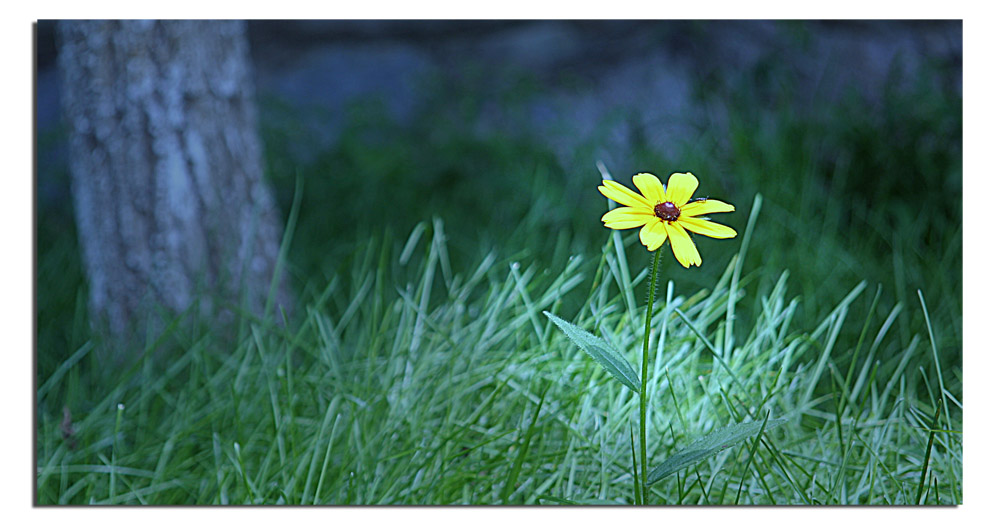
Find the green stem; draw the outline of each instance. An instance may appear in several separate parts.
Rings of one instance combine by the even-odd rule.
[[[653,255],[644,332],[640,382],[640,431],[640,452],[641,468],[642,504],[647,504],[649,491],[647,484],[647,473],[648,469],[646,435],[647,405],[647,376],[650,334],[654,300],[657,287],[657,278],[662,251],[658,249]]]

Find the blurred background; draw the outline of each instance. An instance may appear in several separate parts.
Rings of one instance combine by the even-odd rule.
[[[801,314],[806,326],[826,314],[861,280],[882,289],[877,312],[883,319],[897,302],[903,304],[898,340],[884,347],[886,359],[926,327],[916,292],[923,292],[950,382],[961,381],[962,24],[956,21],[254,21],[247,23],[266,175],[285,221],[292,207],[297,179],[302,185],[302,203],[288,255],[289,286],[301,304],[311,301],[337,275],[350,279],[355,254],[372,238],[382,238],[398,252],[417,223],[442,219],[456,273],[471,272],[487,252],[498,253],[498,267],[515,261],[560,269],[572,253],[594,258],[582,271],[590,274],[609,233],[598,220],[608,205],[595,190],[601,179],[597,161],[626,186],[635,172],[692,171],[702,183],[696,194],[733,202],[737,212],[715,217],[744,234],[755,194],[764,200],[744,265],[748,289],[769,289],[787,269],[791,294],[802,298]],[[45,377],[90,336],[86,312],[87,283],[81,268],[67,165],[67,129],[62,119],[54,22],[42,21],[37,25],[37,376]],[[704,266],[686,271],[671,263],[664,274],[685,295],[714,284],[740,244],[699,237]],[[626,236],[635,269],[645,267],[645,253],[631,231]]]

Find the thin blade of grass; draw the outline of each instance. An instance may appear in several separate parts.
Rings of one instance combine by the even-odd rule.
[[[943,400],[939,400],[933,419],[928,428],[928,438],[927,445],[921,470],[920,480],[914,504],[919,505],[921,502],[925,480],[929,469],[929,465],[934,442],[935,432],[935,426],[937,426],[938,421],[941,411]]]
[[[768,409],[765,413],[763,421],[754,441],[747,460],[747,464],[741,476],[740,482],[735,500],[734,505],[738,505],[743,489],[744,481],[749,470],[753,463],[753,460],[766,427],[770,412]]]
[[[551,384],[547,384],[541,392],[537,405],[529,425],[521,436],[522,442],[517,455],[507,477],[500,497],[503,504],[509,503],[510,496],[513,492],[527,454],[535,428],[544,400],[545,396]]]

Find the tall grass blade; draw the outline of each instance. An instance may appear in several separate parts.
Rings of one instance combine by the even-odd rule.
[[[944,380],[940,364],[939,353],[934,332],[929,316],[922,291],[918,289],[918,295],[929,335],[934,365],[937,375],[938,383],[941,393],[941,401],[945,400],[949,392],[945,389]],[[948,429],[951,429],[951,420],[948,406],[945,404],[944,408],[945,420],[945,424]]]
[[[291,243],[297,223],[303,190],[303,178],[300,176],[296,178],[296,185],[293,203],[279,249],[274,271],[272,275],[264,311],[265,318],[270,318],[272,306],[277,299],[281,276],[284,271],[284,267],[287,261],[289,247]]]
[[[755,455],[766,427],[770,412],[766,410],[763,422],[760,427],[749,453],[746,466],[741,477],[739,486],[734,504],[738,505],[743,489],[744,482],[749,471],[753,463],[753,459]]]
[[[934,442],[935,433],[944,400],[940,399],[937,406],[933,420],[929,426],[928,431],[928,441],[921,470],[921,474],[915,501],[914,503],[918,505],[921,503],[921,499],[928,470]]]
[[[759,193],[755,195],[745,231],[742,237],[740,248],[731,280],[727,301],[725,329],[725,342],[723,346],[723,356],[729,358],[734,344],[733,333],[733,323],[735,319],[735,303],[738,297],[738,286],[749,243],[755,227],[762,203],[762,195]]]
[[[41,403],[44,399],[47,393],[57,384],[58,384],[65,374],[70,369],[92,350],[94,346],[92,341],[88,340],[75,352],[59,366],[38,390],[36,394],[36,402]]]
[[[523,439],[517,455],[507,477],[501,496],[502,504],[508,504],[510,496],[513,492],[525,460],[536,425],[549,385],[546,386],[539,396],[538,402],[530,423],[522,435]]]
[[[701,332],[681,310],[679,309],[674,311],[699,339],[720,363],[735,382],[745,394],[749,395],[749,391],[740,379],[738,375],[734,372],[715,348],[713,344]]]

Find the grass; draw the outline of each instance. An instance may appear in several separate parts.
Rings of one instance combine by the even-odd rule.
[[[348,282],[332,281],[328,295],[306,305],[305,320],[293,330],[246,318],[237,344],[224,348],[211,336],[172,330],[160,342],[171,358],[160,361],[151,354],[115,380],[104,377],[90,351],[73,367],[94,365],[84,377],[40,391],[38,495],[41,504],[443,504],[630,503],[631,491],[628,430],[636,399],[545,321],[541,311],[552,310],[606,337],[635,363],[640,331],[624,297],[644,292],[642,276],[624,275],[613,242],[608,241],[595,267],[576,256],[548,276],[537,265],[499,264],[495,256],[484,258],[472,272],[451,272],[443,229],[428,225],[408,253],[373,239],[351,262],[360,272]],[[654,305],[651,375],[651,464],[707,432],[768,410],[790,421],[765,435],[755,456],[748,460],[751,439],[652,487],[652,502],[676,504],[801,504],[954,504],[961,501],[961,440],[953,421],[935,415],[938,405],[919,402],[917,392],[929,388],[960,414],[952,392],[939,388],[909,361],[930,345],[930,333],[915,337],[886,380],[877,379],[882,365],[870,357],[898,328],[893,319],[870,316],[872,329],[855,341],[841,332],[847,318],[868,315],[874,295],[861,283],[815,325],[801,326],[794,315],[801,301],[786,297],[788,272],[771,292],[751,297],[765,309],[751,330],[725,333],[729,301],[739,313],[749,301],[733,258],[715,287],[687,297],[668,282]],[[47,414],[56,394],[94,402],[74,420],[76,449],[60,436],[60,419]],[[568,311],[560,299],[569,289],[593,287],[580,311]],[[829,357],[859,347],[859,369],[852,373]],[[390,284],[393,271],[416,276],[405,289]],[[728,373],[707,349],[729,348]],[[819,391],[816,386],[823,376],[841,384],[834,391]],[[443,287],[447,296],[431,299],[433,286]],[[630,253],[634,241],[621,239]]]
[[[542,313],[549,310],[606,339],[637,364],[648,260],[633,231],[623,235],[601,228],[597,219],[607,206],[595,191],[600,176],[592,164],[568,162],[515,133],[466,133],[478,99],[465,93],[457,115],[429,105],[414,125],[396,125],[369,105],[360,106],[349,130],[328,149],[312,143],[296,109],[265,99],[262,120],[269,176],[287,213],[299,179],[305,187],[288,266],[299,301],[292,322],[282,328],[267,319],[241,318],[234,336],[224,336],[185,317],[148,341],[135,365],[115,370],[100,359],[103,342],[87,329],[86,295],[70,208],[39,190],[37,281],[36,433],[37,503],[45,504],[631,504],[635,397],[572,344]],[[877,104],[850,94],[831,107],[786,103],[795,75],[776,61],[703,97],[727,100],[728,125],[707,124],[676,156],[634,143],[635,170],[690,170],[701,176],[703,193],[735,203],[738,212],[719,219],[741,232],[735,241],[699,240],[705,265],[694,271],[667,264],[654,306],[650,406],[650,465],[654,467],[701,436],[731,423],[782,417],[788,422],[653,485],[651,502],[673,504],[952,504],[962,503],[961,238],[961,97],[937,84],[933,64],[916,84],[891,83]],[[40,163],[39,187],[69,187],[64,167]],[[57,140],[47,137],[38,144],[41,154]]]

